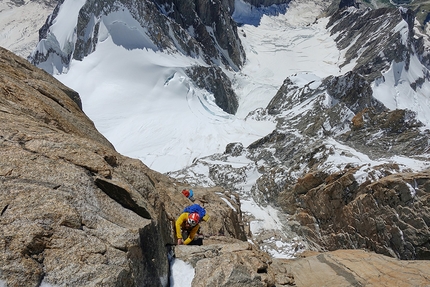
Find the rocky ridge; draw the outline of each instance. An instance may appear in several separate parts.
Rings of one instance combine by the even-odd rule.
[[[92,122],[81,112],[79,95],[63,85],[48,74],[8,51],[0,49],[0,117],[2,124],[0,139],[1,148],[0,179],[2,189],[0,204],[0,242],[3,247],[1,252],[0,279],[8,286],[39,286],[43,282],[58,286],[68,285],[79,286],[167,286],[169,279],[169,265],[166,246],[174,244],[172,223],[184,207],[191,203],[180,192],[186,185],[151,170],[139,161],[125,157],[117,153],[109,142],[97,131]],[[240,213],[233,213],[231,206],[241,210],[234,198],[219,188],[201,189],[197,187],[196,192],[211,216],[211,224],[203,226],[206,236],[218,235],[244,240],[246,237]],[[222,220],[215,215],[222,215]]]

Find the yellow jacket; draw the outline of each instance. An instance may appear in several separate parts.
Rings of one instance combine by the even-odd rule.
[[[182,239],[182,231],[187,231],[189,235],[187,239],[185,239],[183,243],[186,245],[190,243],[194,238],[199,228],[199,224],[198,224],[192,228],[188,229],[186,228],[186,224],[188,217],[189,213],[185,212],[180,215],[176,221],[175,225],[176,229],[176,235],[177,239]]]

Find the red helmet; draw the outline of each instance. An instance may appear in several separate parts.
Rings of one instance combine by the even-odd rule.
[[[188,223],[192,226],[194,226],[198,224],[200,220],[200,217],[198,213],[194,212],[192,213],[190,213],[188,217]]]
[[[188,190],[184,189],[183,191],[182,189],[182,194],[188,198],[190,196],[190,192]]]

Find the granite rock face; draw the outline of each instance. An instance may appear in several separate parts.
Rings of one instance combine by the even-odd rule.
[[[308,252],[295,259],[286,259],[272,258],[252,244],[232,239],[228,240],[214,237],[207,241],[211,244],[200,246],[176,246],[175,251],[176,258],[190,263],[195,269],[195,275],[191,286],[232,286],[236,287],[257,286],[267,287],[272,286],[286,286],[309,287],[332,286],[428,286],[430,279],[427,274],[427,269],[430,265],[430,261],[405,261],[363,250],[340,250],[322,253],[314,252]]]
[[[77,94],[60,83],[43,71],[36,68],[25,61],[2,49],[0,54],[1,76],[1,158],[0,172],[1,192],[1,244],[3,248],[1,254],[1,274],[8,286],[38,286],[42,282],[58,285],[69,283],[75,286],[87,286],[91,284],[105,284],[109,286],[135,286],[151,279],[160,287],[159,278],[167,278],[169,262],[159,262],[157,272],[151,274],[138,266],[145,261],[144,257],[165,252],[156,246],[147,253],[143,252],[142,240],[148,232],[153,232],[160,228],[152,218],[157,218],[153,208],[137,190],[123,180],[118,168],[139,167],[142,173],[134,178],[145,184],[141,194],[157,193],[142,165],[118,155],[109,142],[96,131],[93,124],[81,111]],[[108,188],[99,188],[97,183],[110,180],[117,188],[117,192],[127,196],[127,202],[114,201],[115,192],[106,192]]]
[[[79,95],[60,83],[50,75],[4,49],[0,49],[0,121],[2,125],[0,132],[0,243],[2,247],[0,254],[0,279],[10,286],[39,286],[42,282],[60,286],[66,285],[83,286],[167,286],[169,279],[169,265],[166,246],[174,245],[173,223],[184,207],[192,203],[179,191],[191,187],[148,169],[142,162],[119,155],[107,140],[95,129],[94,125],[81,110]],[[206,189],[193,186],[198,202],[204,205],[211,218],[211,224],[202,224],[203,231],[207,236],[218,235],[228,238],[247,240],[240,212],[234,212],[231,206],[240,211],[240,202],[232,195],[219,188]]]
[[[428,189],[430,177],[429,172],[415,173],[404,173],[389,175],[375,182],[358,183],[354,176],[356,169],[350,168],[341,173],[328,175],[314,174],[308,174],[299,180],[294,187],[294,201],[298,203],[295,217],[300,224],[298,233],[303,233],[320,245],[330,250],[345,249],[363,249],[372,250],[378,253],[409,260],[413,259],[430,260],[430,232],[429,225],[430,213],[429,204],[430,194]],[[381,167],[380,172],[386,172],[389,166]]]
[[[209,239],[207,245],[197,246],[176,246],[175,253],[176,258],[191,263],[195,268],[195,275],[191,286],[238,286],[274,286],[275,282],[274,276],[271,272],[270,267],[271,260],[268,254],[258,250],[258,248],[247,242],[235,240],[225,240],[215,237]]]
[[[399,286],[405,287],[418,286],[428,286],[430,279],[427,274],[426,269],[429,265],[429,261],[403,261],[366,251],[362,250],[337,250],[337,251],[311,255],[306,257],[291,261],[279,260],[275,260],[273,265],[278,267],[278,270],[290,275],[280,286],[314,287],[321,286]],[[292,276],[294,284],[289,283]]]

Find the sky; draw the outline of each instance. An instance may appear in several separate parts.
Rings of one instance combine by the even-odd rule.
[[[164,173],[181,169],[193,163],[196,159],[224,151],[227,143],[240,142],[245,146],[273,131],[276,123],[269,121],[256,121],[245,116],[256,109],[266,107],[286,78],[290,76],[299,85],[331,75],[341,75],[352,69],[354,62],[340,69],[345,51],[338,51],[333,38],[325,28],[328,19],[324,18],[314,21],[322,8],[318,1],[291,2],[285,14],[273,15],[279,10],[271,9],[265,11],[266,15],[240,1],[236,0],[237,8],[233,16],[237,20],[245,24],[237,29],[247,56],[247,61],[239,73],[229,73],[239,100],[239,108],[236,115],[227,114],[214,104],[213,95],[195,87],[185,74],[185,69],[196,64],[204,64],[200,59],[186,57],[180,54],[163,54],[148,43],[143,29],[136,29],[136,24],[125,10],[115,17],[106,17],[101,26],[100,38],[96,51],[81,61],[72,61],[68,71],[57,70],[55,77],[68,86],[78,91],[81,97],[84,111],[94,122],[96,127],[115,147],[120,154],[139,159],[152,169]],[[390,108],[407,107],[417,111],[421,120],[430,127],[430,104],[426,95],[430,95],[430,88],[426,82],[418,93],[412,93],[408,83],[423,74],[422,66],[413,57],[409,71],[405,71],[403,63],[394,64],[385,74],[386,81],[372,84],[376,97]],[[254,219],[251,223],[251,232],[258,234],[268,229],[283,233],[278,212],[270,206],[263,207],[254,202],[248,192],[259,175],[256,170],[248,175],[249,181],[243,186],[244,192],[241,196],[241,207],[243,212],[253,215]],[[334,168],[338,162],[368,163],[372,166],[381,164],[333,141],[326,144],[336,146],[336,153],[331,156],[327,168]],[[180,260],[173,260],[172,265],[172,286],[190,287],[194,271],[190,265]],[[73,39],[74,17],[55,21],[51,32],[56,35],[60,47],[67,47],[66,42]],[[292,242],[276,241],[277,249],[264,249],[273,256],[280,258],[293,258]],[[85,1],[65,0],[64,9],[71,16],[76,15]],[[399,157],[392,159],[416,170],[428,167],[427,163]],[[229,164],[246,165],[249,160],[245,158],[237,158]],[[348,150],[355,157],[343,158],[341,150]],[[5,36],[0,44],[10,44],[10,36]],[[140,40],[138,49],[132,49],[136,37]],[[121,33],[115,33],[118,22],[121,26]],[[133,34],[133,39],[126,37]]]

